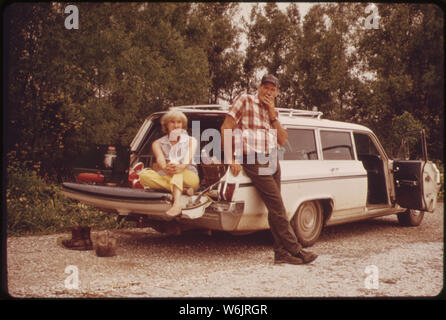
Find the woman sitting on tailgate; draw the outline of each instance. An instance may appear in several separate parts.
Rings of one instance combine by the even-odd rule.
[[[164,190],[172,192],[174,201],[172,207],[165,213],[170,216],[178,216],[181,212],[181,196],[184,191],[190,195],[199,188],[199,180],[197,168],[192,162],[192,158],[197,148],[197,143],[196,139],[188,135],[186,130],[187,126],[187,118],[182,111],[172,110],[165,114],[161,119],[162,131],[168,134],[153,142],[152,146],[153,152],[156,158],[156,162],[153,166],[153,169],[142,169],[142,163],[139,163],[134,166],[134,171],[139,172],[139,183],[144,187]]]

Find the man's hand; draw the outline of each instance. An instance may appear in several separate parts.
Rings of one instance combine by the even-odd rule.
[[[273,96],[266,94],[262,96],[261,101],[267,106],[270,117],[271,116],[275,115],[275,101]]]
[[[233,162],[230,164],[229,165],[231,172],[234,176],[238,176],[238,175],[240,172],[242,168],[242,166],[238,163]]]
[[[273,109],[275,108],[275,104],[274,97],[270,95],[267,94],[263,96],[263,101],[268,107]]]
[[[275,104],[275,100],[274,96],[267,94],[265,94],[262,100],[264,104],[268,107],[268,110],[270,118],[274,118],[276,115]]]
[[[270,119],[277,119],[277,111],[275,108],[275,97],[278,95],[274,95],[267,93],[258,98],[262,99],[261,100],[268,108],[269,115]],[[276,121],[272,124],[272,128],[277,130],[277,141],[280,146],[284,146],[287,140],[288,135],[286,129],[282,127],[278,121]]]

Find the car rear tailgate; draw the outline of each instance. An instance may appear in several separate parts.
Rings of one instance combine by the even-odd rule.
[[[171,206],[171,193],[149,191],[140,189],[136,189],[121,187],[113,187],[74,183],[66,182],[62,184],[62,191],[65,196],[99,208],[104,210],[117,212],[121,215],[126,215],[130,213],[137,213],[158,216],[161,218],[165,217],[165,213]]]

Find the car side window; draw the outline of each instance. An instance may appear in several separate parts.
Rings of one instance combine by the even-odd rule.
[[[308,129],[301,129],[287,128],[288,135],[288,139],[286,144],[282,150],[284,160],[317,160],[318,158],[316,145],[315,134],[314,130]]]
[[[380,155],[375,145],[371,139],[367,134],[359,133],[354,133],[354,136],[355,144],[358,156],[365,155],[379,156]]]
[[[350,132],[326,131],[321,131],[321,139],[323,155],[324,160],[353,160],[354,158],[353,148],[351,138]]]

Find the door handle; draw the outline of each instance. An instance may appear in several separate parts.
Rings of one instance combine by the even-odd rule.
[[[403,186],[407,186],[414,187],[418,186],[418,182],[417,181],[407,180],[396,180],[396,183],[397,187]]]
[[[339,172],[339,168],[332,168],[329,170],[333,173],[337,172],[338,170]]]

